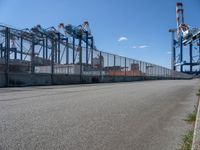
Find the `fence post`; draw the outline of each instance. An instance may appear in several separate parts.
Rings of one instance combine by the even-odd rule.
[[[86,64],[88,68],[88,32],[86,30],[85,34],[86,32]]]
[[[78,45],[79,51],[79,58],[80,72],[80,81],[82,84],[82,47],[81,43],[82,41],[82,37],[80,37],[79,42],[79,47]]]
[[[92,36],[91,39],[91,65],[93,69],[93,56],[94,44],[94,40]]]
[[[51,46],[52,44],[51,51],[51,84],[54,84],[53,76],[54,74],[54,54],[55,44],[53,39],[51,39]]]
[[[32,43],[31,48],[31,73],[34,73],[35,71],[35,44],[34,37],[33,36],[32,41],[31,45]]]
[[[105,70],[106,73],[104,74],[107,76],[109,76],[110,67],[109,58],[109,56],[110,58],[109,53],[107,53],[107,66]]]
[[[102,81],[102,67],[103,69],[102,60],[102,52],[100,50],[100,77]]]
[[[125,80],[126,78],[126,66],[127,68],[126,61],[127,61],[125,56]]]
[[[58,33],[58,38],[57,45],[58,43],[57,51],[58,55],[57,53],[58,60],[57,63],[60,64],[61,62],[61,51],[60,53],[61,49],[61,45],[60,47],[61,42],[60,33]]]
[[[46,53],[45,51],[46,56],[45,56],[47,60],[48,58],[48,37],[46,37],[45,40],[45,49]]]
[[[75,37],[73,35],[73,64],[75,64]]]
[[[7,26],[6,28],[5,37],[5,53],[4,51],[5,59],[5,72],[6,86],[9,86],[9,67],[10,53],[10,30]]]
[[[24,59],[23,58],[23,37],[21,35],[20,46],[20,60]]]
[[[114,68],[116,65],[116,56],[114,54]]]
[[[0,58],[4,57],[3,56],[3,46],[4,45],[0,44]]]
[[[45,40],[43,38],[42,42],[42,46],[43,56],[43,63],[44,65],[45,55]]]
[[[68,41],[68,37],[66,40],[66,64],[69,64],[69,50]]]

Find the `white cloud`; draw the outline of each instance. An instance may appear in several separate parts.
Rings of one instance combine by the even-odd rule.
[[[138,47],[136,46],[131,47],[134,49],[135,49]]]
[[[171,51],[167,51],[166,53],[170,55],[171,55]]]
[[[133,49],[143,49],[149,47],[148,45],[141,45],[137,46],[132,46]]]
[[[141,49],[146,48],[150,46],[145,45],[141,45],[137,47]]]
[[[129,39],[127,37],[121,37],[117,40],[119,41],[117,42],[126,41]]]

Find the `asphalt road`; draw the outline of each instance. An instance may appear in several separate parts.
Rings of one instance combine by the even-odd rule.
[[[199,84],[199,80],[180,80],[178,81],[154,81],[126,83],[104,84],[80,85],[56,86],[36,87],[14,88],[4,88],[0,89],[0,150],[171,150],[179,148],[182,136],[189,127],[183,120],[187,114],[193,111],[193,107],[196,99],[195,94]]]

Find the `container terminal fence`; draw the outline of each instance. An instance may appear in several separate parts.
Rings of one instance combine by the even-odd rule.
[[[177,72],[167,68],[153,64],[104,52],[98,50],[95,46],[93,37],[90,33],[79,26],[74,28],[73,25],[63,26],[62,31],[54,28],[55,27],[44,29],[39,25],[30,29],[26,29],[20,30],[1,25],[0,28],[0,87],[9,86],[40,85],[60,84],[79,83],[104,82],[127,81],[151,79],[190,79],[191,76],[183,73]]]

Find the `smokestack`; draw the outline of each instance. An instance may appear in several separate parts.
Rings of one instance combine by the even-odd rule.
[[[176,5],[176,19],[177,25],[178,33],[180,33],[180,28],[179,27],[184,24],[184,15],[183,4],[181,2],[177,2]]]

